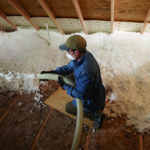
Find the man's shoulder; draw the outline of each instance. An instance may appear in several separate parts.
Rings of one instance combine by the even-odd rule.
[[[75,67],[75,63],[76,61],[75,60],[71,60],[68,64],[68,66],[69,66],[73,68]]]

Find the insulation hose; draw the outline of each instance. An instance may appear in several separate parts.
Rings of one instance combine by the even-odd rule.
[[[77,108],[77,120],[75,132],[73,141],[72,145],[71,150],[77,150],[79,145],[81,135],[83,120],[83,107],[82,100],[76,98]],[[63,76],[56,74],[48,73],[44,73],[46,74],[37,74],[37,78],[42,79],[56,80],[56,81],[58,80],[58,76],[60,76],[62,81],[70,85],[71,86],[75,87],[76,86],[74,81]]]

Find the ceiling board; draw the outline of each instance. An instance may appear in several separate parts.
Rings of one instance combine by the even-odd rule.
[[[134,22],[144,22],[146,16],[150,7],[150,0],[115,0],[115,6],[114,11],[115,21],[119,21]]]
[[[21,15],[10,3],[6,0],[0,0],[0,9],[8,16],[21,16]]]
[[[81,10],[83,14],[84,19],[87,20],[103,20],[110,21],[111,13],[111,0],[79,0],[79,4],[81,8]]]
[[[114,21],[135,22],[144,22],[146,16],[149,8],[150,8],[150,0],[115,0],[114,5]],[[111,0],[78,0],[83,16],[84,20],[99,20],[110,21],[111,19]],[[57,19],[58,18],[67,18],[78,19],[78,17],[72,2],[72,0],[45,0],[48,4],[54,13]],[[29,13],[31,17],[48,17],[47,15],[39,3],[38,0],[17,0],[25,10]],[[0,0],[0,9],[1,9],[9,16],[21,16],[19,12],[12,7],[7,0]]]
[[[47,17],[47,15],[39,3],[38,0],[17,0],[22,7],[28,12],[31,17]]]
[[[46,0],[48,4],[52,10],[56,17],[57,18],[74,18],[78,19],[78,17],[76,13],[75,9],[73,5],[72,0]]]

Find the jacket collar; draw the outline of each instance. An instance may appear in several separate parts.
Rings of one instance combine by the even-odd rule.
[[[86,49],[85,53],[80,60],[75,62],[76,65],[79,66],[83,63],[85,58],[87,54],[87,50]]]

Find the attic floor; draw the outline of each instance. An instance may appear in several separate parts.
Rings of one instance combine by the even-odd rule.
[[[0,150],[27,150],[31,149],[38,133],[44,122],[46,117],[50,110],[50,106],[44,106],[43,102],[52,94],[58,89],[59,85],[54,81],[49,81],[47,86],[40,86],[40,92],[43,96],[40,102],[34,101],[35,93],[27,94],[25,93],[18,98],[4,119],[0,124]],[[139,138],[139,134],[135,131],[133,126],[129,127],[125,126],[125,120],[122,116],[122,118],[116,118],[114,122],[108,123],[110,120],[106,117],[101,128],[92,133],[90,128],[83,126],[82,135],[80,142],[79,149],[82,150],[121,150],[140,150]],[[76,120],[73,119],[54,109],[52,111],[44,128],[35,146],[34,150],[70,150],[71,148],[73,138],[75,130],[76,124]],[[2,117],[14,101],[18,96],[17,94],[11,95],[11,92],[4,92],[0,94],[0,119]],[[145,134],[143,140],[144,146],[144,150],[150,149],[150,134]],[[88,147],[86,147],[87,138],[88,134],[90,135]],[[51,84],[51,90],[49,87]]]

